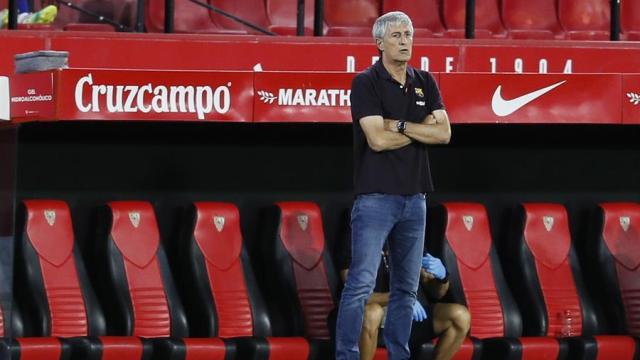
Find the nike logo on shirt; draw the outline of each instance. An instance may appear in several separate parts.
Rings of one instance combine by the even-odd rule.
[[[565,80],[549,86],[526,94],[510,100],[506,100],[502,97],[501,92],[502,85],[498,86],[493,95],[492,102],[492,109],[496,115],[503,117],[510,115],[524,106],[561,85],[567,81]]]

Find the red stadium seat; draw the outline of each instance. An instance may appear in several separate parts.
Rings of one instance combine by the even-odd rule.
[[[264,0],[246,0],[240,1],[218,0],[209,0],[208,3],[213,6],[249,22],[262,28],[267,29],[269,25],[266,12]],[[210,11],[210,17],[215,25],[222,29],[238,31],[256,34],[260,33],[236,21],[222,15]]]
[[[475,32],[476,38],[506,38],[507,34],[500,19],[500,12],[497,0],[476,0],[475,27]],[[466,0],[444,0],[442,4],[444,24],[446,28],[445,37],[464,38],[465,30]]]
[[[640,3],[637,1],[621,1],[621,25],[622,35],[625,40],[629,40],[636,41],[640,40]]]
[[[560,22],[566,33],[567,39],[574,40],[610,40],[610,9],[609,0],[558,0],[558,14]]]
[[[640,240],[640,204],[634,203],[603,203],[598,206],[591,223],[592,227],[587,250],[590,267],[589,275],[597,281],[597,298],[608,318],[611,333],[628,334],[640,337],[640,303],[637,299],[640,292]]]
[[[212,21],[208,9],[195,4],[189,1],[175,1],[174,17],[174,32],[179,33],[210,33],[233,34],[246,34],[247,32],[243,30],[230,30],[222,27]],[[152,1],[150,0],[146,2],[145,15],[145,24],[147,32],[164,32],[164,0],[158,0]]]
[[[383,13],[394,11],[401,11],[407,14],[412,20],[416,39],[442,36],[444,32],[444,27],[440,17],[439,0],[429,0],[418,2],[414,0],[385,0],[383,3]]]
[[[466,304],[472,317],[470,336],[482,339],[482,348],[483,358],[496,359],[563,359],[568,349],[554,338],[545,336],[531,337],[522,337],[522,322],[520,314],[505,280],[493,242],[489,226],[489,220],[484,206],[476,203],[453,203],[446,203],[431,210],[428,243],[431,251],[443,260],[450,275],[450,285],[449,292],[456,303]]]
[[[266,0],[266,10],[268,19],[270,23],[269,30],[281,35],[296,35],[297,27],[297,0]],[[314,21],[314,1],[305,1],[305,10],[304,31],[305,35],[313,35]],[[326,32],[326,25],[324,30]]]
[[[218,336],[238,343],[238,357],[243,359],[284,358],[295,360],[317,359],[317,344],[300,337],[274,337],[268,312],[253,272],[240,230],[240,219],[237,207],[231,203],[196,202],[189,212],[183,240],[181,246],[182,288],[189,317],[195,335],[205,337]],[[237,337],[245,337],[238,341]]]
[[[83,31],[104,32],[114,32],[117,30],[113,26],[109,24],[93,23],[69,23],[64,26],[62,30],[69,31]]]
[[[557,12],[556,0],[541,0],[534,2],[527,0],[502,0],[502,19],[506,28],[509,32],[509,37],[515,39],[560,39],[564,38],[564,33],[558,21]]]
[[[325,20],[329,28],[327,34],[329,36],[349,36],[372,37],[372,27],[374,22],[380,15],[381,5],[379,0],[325,0],[325,7],[324,12]]]
[[[519,207],[515,213],[511,235],[508,241],[509,249],[507,258],[510,265],[510,272],[513,276],[512,280],[525,320],[525,331],[531,334],[564,337],[570,348],[570,358],[595,358],[596,354],[598,359],[635,359],[638,352],[636,342],[632,337],[624,336],[596,335],[601,334],[603,327],[590,301],[571,239],[567,213],[563,205],[540,203],[528,203]],[[595,282],[590,278],[592,287]]]
[[[99,288],[101,297],[109,300],[105,311],[113,329],[121,334],[137,336],[154,339],[154,346],[171,359],[184,359],[186,355],[205,358],[223,359],[227,353],[236,352],[231,344],[226,344],[219,338],[187,338],[188,332],[186,316],[176,290],[173,279],[160,237],[154,210],[150,203],[141,201],[117,201],[109,203],[105,214],[101,217],[95,249],[96,262],[103,270]]]

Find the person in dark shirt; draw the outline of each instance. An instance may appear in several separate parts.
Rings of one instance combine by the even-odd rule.
[[[411,330],[412,316],[419,280],[426,220],[426,196],[433,190],[426,145],[448,143],[451,136],[449,121],[436,82],[429,73],[417,70],[408,65],[411,55],[413,40],[413,28],[410,18],[402,12],[392,12],[383,15],[373,24],[373,36],[381,56],[376,64],[354,77],[350,96],[354,139],[354,173],[355,197],[351,216],[353,251],[347,279],[338,310],[336,332],[336,360],[359,360],[358,344],[362,327],[365,304],[373,289],[381,250],[386,240],[389,244],[389,266],[391,270],[389,301],[384,334],[390,360],[408,359],[410,355],[408,343]]]
[[[448,274],[441,260],[427,253],[422,260],[418,298],[413,307],[412,318],[414,322],[412,338],[417,342],[421,343],[439,337],[435,350],[435,360],[450,360],[460,347],[468,333],[470,326],[470,313],[466,307],[459,304],[436,302],[446,294],[449,287]],[[359,342],[360,360],[372,360],[379,342],[379,330],[383,324],[387,306],[389,301],[389,283],[390,275],[388,263],[388,251],[386,247],[380,254],[380,264],[378,269],[374,291],[367,300],[365,307],[363,324]],[[336,265],[339,270],[342,281],[346,280],[351,259],[351,253],[350,240],[339,242],[336,254]]]

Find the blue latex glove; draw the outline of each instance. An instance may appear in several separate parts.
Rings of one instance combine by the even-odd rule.
[[[420,302],[416,300],[413,306],[413,320],[417,322],[420,322],[425,320],[429,317],[428,316],[424,308],[420,303]]]
[[[444,279],[446,275],[446,270],[440,259],[434,257],[428,253],[422,258],[422,267],[428,272],[434,275],[434,277],[440,280]]]

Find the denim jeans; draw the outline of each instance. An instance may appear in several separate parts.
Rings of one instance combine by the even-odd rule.
[[[340,303],[336,328],[336,360],[359,360],[359,352],[358,345],[363,322],[364,307],[374,288],[384,242],[388,239],[389,249],[390,283],[390,296],[384,330],[384,338],[390,360],[409,359],[410,354],[408,344],[412,323],[412,308],[416,299],[423,249],[426,219],[426,198],[424,194],[411,195],[365,194],[357,197],[354,203],[351,216],[352,238],[352,258],[345,286]]]

